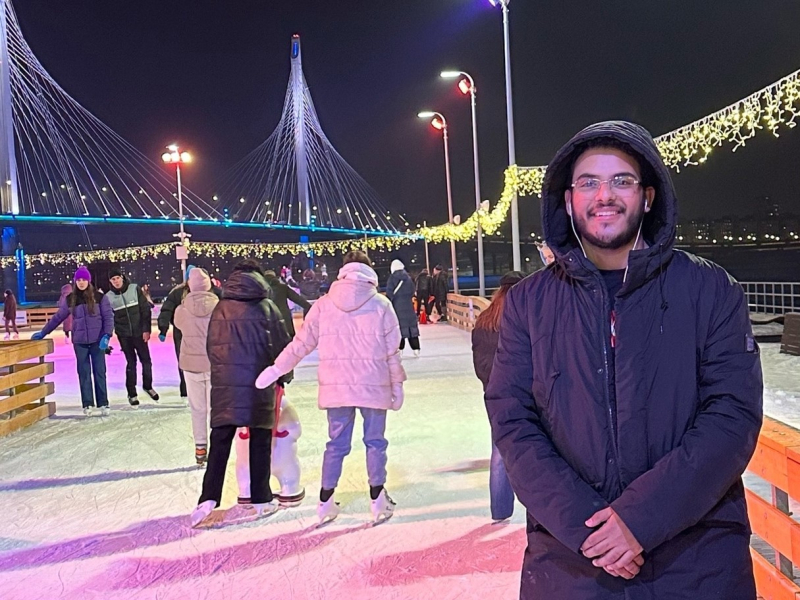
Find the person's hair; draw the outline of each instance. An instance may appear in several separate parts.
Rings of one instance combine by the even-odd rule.
[[[264,271],[260,263],[256,260],[252,258],[248,258],[241,261],[235,265],[233,271],[247,272],[251,273],[255,272],[264,276]]]
[[[571,185],[573,173],[575,165],[582,154],[589,150],[600,148],[609,148],[617,150],[631,156],[635,161],[639,169],[642,188],[654,187],[658,184],[658,179],[654,170],[650,163],[637,151],[628,144],[615,138],[609,137],[602,137],[592,139],[578,145],[573,152],[569,166],[568,175],[569,180],[566,185]]]
[[[78,294],[84,295],[86,307],[89,314],[93,315],[95,312],[96,301],[95,294],[95,289],[92,283],[89,282],[86,289],[82,291],[78,289],[77,285],[73,287],[73,290],[67,298],[68,306],[71,313],[77,304]]]
[[[311,281],[315,279],[315,274],[313,270],[311,269],[306,269],[303,273],[303,279],[307,281]]]
[[[13,296],[13,294],[12,290],[8,289],[6,289],[4,293],[5,296]]]
[[[364,264],[368,266],[372,267],[373,265],[366,253],[360,250],[353,250],[344,255],[343,262],[344,265],[355,262]]]
[[[514,286],[516,282],[510,284],[502,285],[493,293],[489,307],[482,311],[477,318],[475,324],[475,328],[488,330],[496,332],[499,331],[505,298],[510,289]]]

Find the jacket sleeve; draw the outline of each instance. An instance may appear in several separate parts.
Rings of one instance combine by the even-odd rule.
[[[177,287],[172,289],[162,304],[158,319],[158,328],[160,334],[166,335],[173,319],[174,311],[180,303],[177,299],[180,297],[179,287]]]
[[[137,286],[138,302],[138,306],[140,318],[140,325],[143,333],[150,333],[152,330],[152,312],[149,303],[140,286]]]
[[[100,302],[100,311],[102,322],[102,335],[112,336],[114,332],[114,312],[109,298],[105,295],[103,295]]]
[[[406,374],[402,364],[399,347],[402,338],[398,318],[391,303],[388,303],[384,310],[382,321],[386,351],[390,376],[390,380],[392,384],[401,383],[406,380]]]
[[[485,392],[490,377],[492,364],[489,360],[488,354],[491,349],[487,348],[486,335],[482,329],[474,328],[471,333],[473,365],[475,373],[478,378],[481,382]]]
[[[386,290],[386,297],[390,300],[392,300],[394,296],[394,290],[397,285],[396,277],[393,272],[389,277],[387,281]]]
[[[302,307],[304,312],[304,319],[308,314],[309,310],[311,309],[311,305],[306,298],[294,291],[291,287],[287,286],[287,296],[289,300],[298,305]]]
[[[292,341],[283,349],[275,360],[274,364],[277,370],[282,374],[286,374],[293,370],[300,361],[317,347],[319,331],[319,321],[320,303],[315,303],[310,309],[301,329],[296,334]]]
[[[607,506],[607,502],[566,462],[548,437],[536,408],[532,392],[533,372],[530,335],[524,306],[517,307],[523,289],[515,288],[507,295],[500,330],[498,347],[485,397],[486,406],[492,429],[492,437],[504,460],[513,489],[532,517],[565,546],[577,553],[591,531],[584,522],[597,511]]]
[[[69,317],[70,313],[67,302],[68,301],[64,300],[59,302],[59,306],[57,311],[51,318],[41,331],[42,334],[46,336],[53,331],[64,321]]]
[[[647,552],[698,522],[714,507],[741,476],[754,452],[762,421],[762,405],[763,387],[759,352],[752,335],[747,304],[742,288],[724,274],[724,282],[719,281],[707,337],[702,351],[698,376],[699,410],[692,425],[684,434],[679,446],[660,459],[653,468],[640,476],[611,505]]]
[[[173,320],[174,324],[177,329],[182,330],[188,326],[188,316],[186,313],[186,308],[182,305],[175,308]]]

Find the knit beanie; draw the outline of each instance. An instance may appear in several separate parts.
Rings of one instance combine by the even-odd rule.
[[[190,292],[207,291],[211,291],[211,281],[207,272],[203,268],[194,267],[189,273],[188,280],[188,284]]]
[[[92,278],[91,274],[86,266],[80,266],[76,271],[74,275],[74,280],[82,279],[91,282]]]
[[[118,266],[114,266],[109,269],[109,279],[110,279],[117,276],[122,277],[123,275],[121,268]]]
[[[391,269],[391,273],[402,270],[405,268],[404,264],[399,260],[396,259],[392,261],[390,269]]]

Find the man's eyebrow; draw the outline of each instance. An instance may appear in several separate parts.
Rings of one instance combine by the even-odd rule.
[[[574,181],[581,178],[591,178],[602,179],[599,175],[591,173],[584,172],[574,177]],[[630,176],[639,179],[640,177],[635,173],[627,171],[619,172],[611,176],[611,178],[622,176]]]

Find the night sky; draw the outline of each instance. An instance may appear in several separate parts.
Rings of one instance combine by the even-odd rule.
[[[376,189],[386,205],[408,214],[409,220],[447,221],[441,137],[415,115],[422,108],[442,111],[450,123],[455,212],[467,215],[474,206],[469,100],[437,75],[443,68],[469,71],[477,81],[479,136],[483,198],[498,199],[507,158],[501,11],[484,0],[293,0],[289,2],[242,0],[19,0],[14,4],[27,41],[44,66],[68,93],[143,152],[157,161],[165,144],[176,141],[194,152],[197,161],[185,175],[186,186],[209,196],[215,180],[269,135],[280,118],[289,72],[290,35],[301,33],[305,74],[324,130],[339,152]],[[728,0],[720,2],[628,0],[624,1],[513,0],[510,5],[517,153],[519,165],[543,165],[572,134],[592,122],[613,118],[636,120],[658,135],[705,116],[800,68],[800,3],[795,0]],[[704,166],[691,168],[675,177],[683,217],[741,215],[756,212],[767,195],[788,211],[800,212],[800,129],[782,129],[778,140],[764,133],[735,154],[718,149]],[[523,235],[538,225],[538,212],[532,199],[522,199]]]

